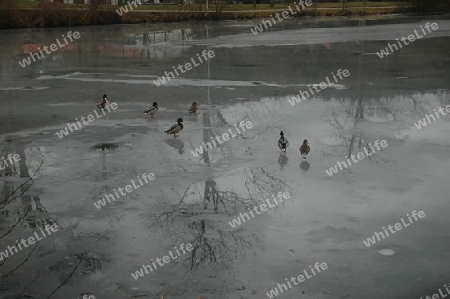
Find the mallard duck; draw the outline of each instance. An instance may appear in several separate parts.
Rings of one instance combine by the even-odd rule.
[[[96,108],[102,109],[109,105],[109,103],[107,99],[107,95],[105,94],[104,93],[102,100],[102,102],[96,106],[98,107]]]
[[[154,118],[156,114],[159,109],[157,102],[154,102],[150,108],[149,106],[149,109],[143,111],[144,114],[148,114],[152,117],[150,118]]]
[[[194,114],[195,116],[197,109],[198,111],[198,104],[195,102],[194,101],[190,107],[189,107],[188,111],[190,114]]]
[[[308,144],[308,141],[305,139],[299,150],[301,155],[303,159],[306,159],[306,155],[310,152],[310,148]]]
[[[288,146],[289,146],[289,142],[288,141],[284,136],[284,132],[282,130],[280,133],[280,137],[278,141],[278,146],[281,151],[281,152],[285,153]]]
[[[182,131],[184,127],[182,123],[183,121],[182,117],[177,119],[177,124],[172,125],[165,133],[169,134],[173,134],[175,139],[177,137],[179,137],[175,134]]]

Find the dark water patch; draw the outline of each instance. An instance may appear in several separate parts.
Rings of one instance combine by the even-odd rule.
[[[15,142],[21,141],[23,138],[22,136],[18,135],[7,135],[9,136],[5,136],[4,142],[6,143]],[[14,117],[9,117],[12,118]]]
[[[111,142],[109,143],[98,143],[91,147],[92,150],[99,151],[106,151],[125,150],[131,150],[132,148],[130,143],[115,143]]]
[[[115,143],[100,143],[95,145],[90,149],[105,151],[106,150],[112,151],[113,150],[117,150],[119,148],[119,144]]]
[[[262,65],[252,64],[234,64],[235,67],[259,67]]]

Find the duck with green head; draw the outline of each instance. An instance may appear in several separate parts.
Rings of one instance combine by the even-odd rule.
[[[177,120],[177,124],[172,125],[167,131],[163,131],[168,134],[173,134],[175,139],[176,138],[180,136],[176,134],[182,131],[184,127],[183,124],[183,120],[182,118],[178,118]]]
[[[151,116],[151,118],[155,118],[155,116],[157,112],[159,109],[157,102],[154,102],[150,108],[149,106],[149,109],[143,111],[144,114],[147,114]]]
[[[109,103],[107,99],[107,95],[105,94],[104,93],[102,100],[102,102],[96,106],[98,107],[96,108],[102,109],[109,105]]]
[[[288,146],[289,146],[289,142],[288,141],[284,136],[284,132],[282,130],[280,133],[280,137],[278,141],[278,146],[282,153],[285,153]]]

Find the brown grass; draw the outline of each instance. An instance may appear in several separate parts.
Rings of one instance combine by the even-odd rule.
[[[82,9],[72,6],[68,9],[67,5],[42,1],[36,8],[20,8],[11,0],[0,0],[0,28],[46,27],[88,25],[101,25],[105,24],[169,22],[177,21],[198,20],[241,19],[267,18],[274,11],[241,11],[248,6],[240,6],[237,11],[232,11],[237,5],[230,6],[226,5],[215,7],[211,5],[211,11],[205,17],[204,8],[197,5],[187,7],[175,6],[171,12],[157,11],[131,11],[125,14],[121,18],[116,12],[117,6],[99,6],[98,9],[84,5]],[[342,8],[337,8],[330,10],[317,10],[309,9],[298,14],[294,17],[301,17],[305,15],[316,16],[357,16],[396,13],[404,13],[408,12],[408,8],[403,7],[395,8],[379,8],[372,6],[365,9],[348,7],[343,13]],[[277,5],[275,9],[283,9],[287,5]],[[450,9],[450,5],[446,8]]]

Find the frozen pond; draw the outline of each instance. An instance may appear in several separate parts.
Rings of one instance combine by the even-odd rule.
[[[0,85],[0,163],[0,299],[25,298],[46,298],[251,299],[270,298],[266,293],[302,273],[307,279],[281,291],[278,298],[323,298],[408,299],[436,295],[449,281],[449,239],[443,228],[449,225],[450,117],[437,110],[450,104],[450,21],[435,17],[421,19],[398,17],[351,19],[290,19],[254,36],[250,30],[257,22],[208,22],[17,30],[0,31],[1,78]],[[78,31],[81,37],[23,68],[17,63],[70,32]],[[424,36],[380,59],[377,52],[416,32]],[[95,107],[105,93],[118,107],[103,114]],[[185,126],[178,139],[163,133],[181,117]],[[93,120],[78,126],[61,139],[57,134],[68,125],[91,115]],[[255,211],[281,193],[290,195],[260,214]],[[290,143],[285,156],[276,145],[281,130]],[[298,150],[305,138],[312,149],[303,163]],[[160,104],[155,119],[141,112],[154,102]],[[171,70],[176,78],[155,84],[156,79]],[[245,213],[250,217],[240,225],[228,224]],[[196,115],[186,112],[194,100],[200,105]],[[115,197],[115,201],[96,207],[106,194]],[[344,160],[348,165],[335,173],[329,170]],[[438,24],[439,29],[424,32],[427,22]],[[348,157],[371,152],[350,165]],[[376,231],[385,236],[366,246]],[[311,270],[317,262],[327,264],[326,270]],[[417,123],[428,115],[429,122],[418,130]],[[15,240],[35,238],[19,248]],[[190,62],[192,68],[183,72],[177,67]],[[194,152],[208,141],[212,149]],[[400,223],[395,234],[387,228]],[[230,138],[213,142],[226,133]],[[386,146],[373,146],[382,140]]]

